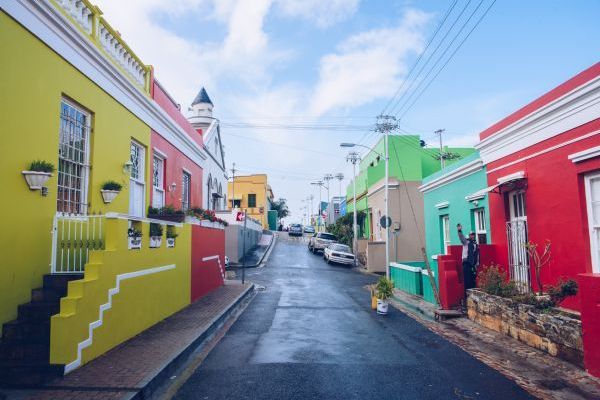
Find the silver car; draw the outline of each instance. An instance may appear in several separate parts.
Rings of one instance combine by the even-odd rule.
[[[329,264],[334,263],[350,265],[354,265],[355,261],[355,258],[349,246],[341,244],[332,244],[324,249],[323,256],[324,260]]]
[[[319,251],[323,251],[326,247],[333,243],[337,243],[337,238],[332,234],[323,232],[319,232],[312,236],[309,241],[308,246],[309,251],[315,254]]]

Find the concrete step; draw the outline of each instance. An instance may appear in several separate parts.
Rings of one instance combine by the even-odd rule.
[[[49,321],[50,317],[58,313],[60,309],[60,302],[33,302],[31,303],[23,304],[18,306],[18,320],[31,322],[36,321]]]
[[[2,343],[9,343],[27,341],[33,343],[42,343],[49,344],[50,340],[50,321],[36,321],[32,322],[15,320],[4,324],[2,330]]]
[[[64,365],[51,364],[38,362],[16,362],[6,363],[0,362],[0,386],[5,387],[37,386],[46,383],[63,375],[64,371]]]

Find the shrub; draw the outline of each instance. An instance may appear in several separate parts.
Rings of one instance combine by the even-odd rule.
[[[30,163],[28,170],[38,172],[52,173],[56,170],[53,164],[49,162],[41,160],[35,160]]]
[[[572,279],[566,280],[566,281],[561,279],[556,286],[549,286],[548,292],[550,299],[554,304],[555,306],[558,305],[568,297],[576,295],[578,292],[578,285],[576,281]]]
[[[161,224],[154,223],[150,223],[149,231],[149,235],[152,237],[155,237],[162,236],[163,232],[163,228]]]
[[[102,190],[106,190],[121,191],[122,189],[122,184],[118,182],[114,181],[110,180],[112,181],[107,181],[102,184]]]
[[[382,275],[378,281],[376,287],[376,292],[377,298],[381,300],[385,300],[393,296],[393,292],[394,284],[392,280]]]
[[[516,290],[515,283],[509,280],[506,272],[498,265],[493,263],[482,267],[477,274],[476,286],[489,294],[505,297],[510,297],[516,294]]]
[[[171,239],[175,239],[178,235],[176,232],[174,227],[170,226],[168,227],[167,228],[166,237]]]
[[[128,236],[134,238],[138,238],[142,237],[142,231],[134,228],[129,228],[128,231]]]

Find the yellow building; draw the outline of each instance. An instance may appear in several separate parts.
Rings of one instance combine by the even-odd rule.
[[[272,190],[268,183],[266,174],[254,174],[256,175],[239,176],[235,176],[232,182],[228,182],[228,198],[230,199],[229,206],[235,208],[246,209],[249,216],[262,222],[263,229],[269,229],[268,218],[268,212],[271,208],[272,203],[274,198]]]
[[[152,187],[151,134],[156,132],[182,149],[191,160],[198,160],[203,151],[151,98],[152,68],[141,61],[102,16],[100,10],[87,1],[65,2],[51,0],[39,2],[5,2],[0,10],[0,47],[4,55],[0,64],[0,128],[3,152],[0,178],[6,193],[0,197],[4,229],[0,230],[0,253],[3,257],[0,273],[0,321],[3,345],[17,345],[28,338],[18,337],[16,328],[31,315],[31,309],[47,311],[48,318],[39,329],[47,329],[50,322],[48,360],[69,372],[189,304],[190,300],[191,228],[188,224],[151,221],[145,218]],[[162,245],[155,249],[150,243],[150,221],[163,226]],[[102,186],[109,181],[121,189],[110,202]],[[0,358],[0,380],[10,376],[10,367]],[[178,233],[175,247],[166,245],[166,231]],[[42,172],[31,163],[41,160],[54,171]],[[141,232],[141,240],[135,241],[131,229]]]

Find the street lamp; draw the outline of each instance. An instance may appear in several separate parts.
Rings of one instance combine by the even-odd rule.
[[[358,254],[357,221],[356,196],[356,163],[361,160],[357,152],[350,152],[347,157],[346,160],[353,164],[353,250],[355,257],[355,263],[358,258]]]
[[[317,227],[317,231],[320,231],[321,213],[321,189],[324,185],[324,182],[322,181],[317,181],[315,182],[311,182],[311,185],[314,185],[319,186],[319,195],[318,214]]]

